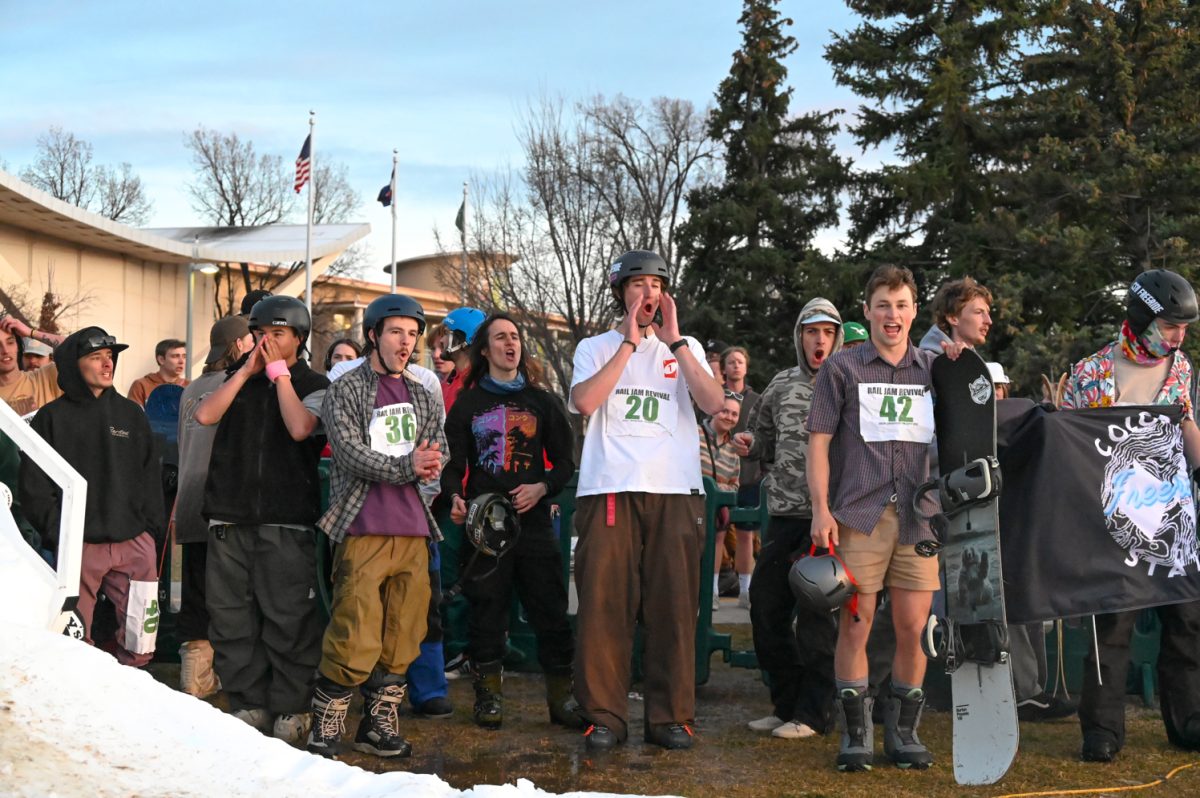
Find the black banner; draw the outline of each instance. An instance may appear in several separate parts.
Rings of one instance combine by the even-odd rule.
[[[1134,609],[1200,599],[1200,556],[1197,551],[1196,510],[1190,477],[1183,454],[1180,405],[1132,406],[1055,412],[1027,403],[998,403],[1000,459],[1003,476],[1000,515],[1003,572],[1008,621],[1016,623]]]

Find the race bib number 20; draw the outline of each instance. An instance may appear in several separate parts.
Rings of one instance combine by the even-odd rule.
[[[927,444],[934,440],[934,426],[932,397],[928,388],[921,386],[880,383],[862,383],[858,385],[859,396],[860,432],[865,442],[903,441]]]
[[[672,393],[641,386],[619,386],[608,398],[607,419],[608,433],[612,435],[642,437],[653,437],[672,433],[675,429],[677,408]]]

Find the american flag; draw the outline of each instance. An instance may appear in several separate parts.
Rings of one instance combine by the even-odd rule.
[[[294,187],[296,193],[300,193],[303,186],[309,181],[311,169],[311,133],[306,138],[296,162],[296,171]]]

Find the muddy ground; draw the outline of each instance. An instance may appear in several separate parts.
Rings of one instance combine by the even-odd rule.
[[[927,772],[903,772],[883,763],[880,735],[876,740],[879,761],[872,773],[839,775],[832,767],[838,744],[834,736],[804,740],[781,740],[747,730],[745,722],[770,713],[766,691],[756,672],[728,666],[714,656],[709,683],[698,688],[697,744],[691,751],[667,751],[641,743],[641,704],[635,693],[631,699],[631,741],[612,753],[597,757],[585,753],[580,734],[548,724],[541,676],[534,674],[508,674],[505,683],[505,725],[500,731],[484,731],[471,722],[472,689],[467,679],[450,682],[455,716],[437,721],[404,714],[402,730],[415,747],[412,759],[386,761],[347,749],[337,758],[370,771],[397,769],[437,775],[456,787],[510,783],[521,777],[552,793],[580,790],[649,795],[716,796],[870,796],[996,796],[1064,789],[1129,787],[1154,780],[1181,765],[1200,760],[1200,756],[1169,747],[1157,712],[1130,702],[1127,746],[1117,762],[1110,765],[1084,764],[1078,760],[1079,736],[1077,720],[1021,725],[1022,745],[1015,765],[1000,784],[984,788],[965,788],[954,783],[951,761],[951,721],[948,712],[926,712],[921,736],[939,759]],[[1200,768],[1185,769],[1169,781],[1138,794],[1160,797],[1200,795]],[[733,633],[735,649],[750,647],[748,624],[719,625],[717,630]],[[154,665],[156,678],[177,685],[177,666]],[[346,737],[352,738],[360,709],[355,702]]]

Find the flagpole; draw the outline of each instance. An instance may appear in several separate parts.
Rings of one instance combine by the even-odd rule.
[[[467,245],[468,212],[467,208],[468,184],[465,180],[463,186],[463,198],[462,202],[463,218],[463,222],[461,232],[462,253],[461,272],[461,300],[464,307],[467,303],[468,289],[468,268]]]
[[[397,215],[396,211],[397,199],[396,193],[397,181],[398,149],[393,149],[393,165],[391,187],[391,215],[392,227],[391,250],[391,293],[396,293],[397,287],[396,243],[397,239]]]
[[[306,225],[305,274],[305,304],[311,320],[312,312],[312,298],[311,247],[313,208],[314,201],[313,190],[313,185],[315,181],[315,152],[312,146],[312,139],[315,123],[315,111],[310,110],[310,117],[309,121],[310,129],[309,138],[310,148],[309,153],[310,161],[309,165],[310,175],[308,186]]]

